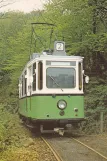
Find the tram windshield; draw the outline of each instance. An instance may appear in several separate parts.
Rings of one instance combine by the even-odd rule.
[[[66,88],[75,88],[76,84],[76,73],[74,68],[68,68],[60,67],[62,68],[56,67],[49,67],[48,69],[47,67],[46,76],[46,84],[47,88],[63,88],[61,89]]]

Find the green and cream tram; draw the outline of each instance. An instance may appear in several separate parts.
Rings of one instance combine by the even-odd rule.
[[[40,54],[34,53],[29,61],[26,65],[20,77],[19,82],[19,113],[21,117],[24,121],[40,128],[41,132],[49,130],[51,131],[57,129],[61,129],[65,130],[66,125],[70,124],[73,125],[83,120],[84,118],[84,104],[83,81],[83,57],[79,56],[67,56],[65,50],[65,43],[62,41],[56,41],[54,44],[54,52],[44,51]]]

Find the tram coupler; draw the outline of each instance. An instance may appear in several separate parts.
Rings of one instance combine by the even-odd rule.
[[[40,127],[40,132],[43,133],[57,133],[62,136],[64,135],[65,129],[63,128],[58,127],[51,129],[53,130],[45,129],[45,131],[42,124]]]
[[[64,128],[54,128],[54,132],[58,133],[59,135],[63,136],[65,131]]]

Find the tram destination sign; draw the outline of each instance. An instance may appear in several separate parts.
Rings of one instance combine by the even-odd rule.
[[[76,62],[74,61],[46,61],[46,65],[59,66],[76,66]]]

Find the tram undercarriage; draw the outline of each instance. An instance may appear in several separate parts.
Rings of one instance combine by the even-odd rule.
[[[46,133],[58,133],[58,134],[63,136],[65,132],[66,133],[69,133],[74,131],[78,129],[79,127],[80,122],[84,120],[83,118],[77,119],[79,120],[73,119],[64,119],[60,120],[62,119],[48,120],[39,120],[28,118],[25,117],[20,115],[20,117],[26,126],[31,129],[35,129],[36,132],[40,132],[41,134]]]

